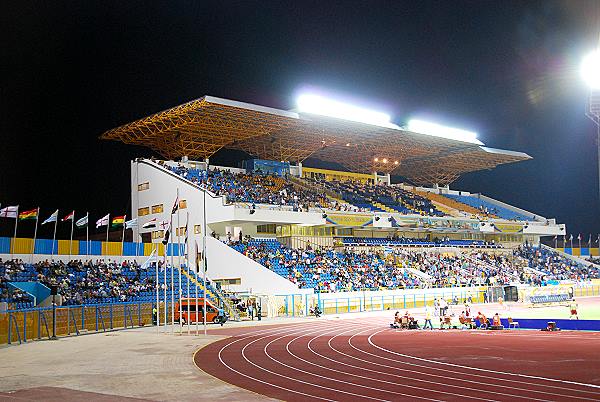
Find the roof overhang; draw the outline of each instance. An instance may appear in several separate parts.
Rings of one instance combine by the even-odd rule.
[[[166,158],[174,159],[185,156],[195,159],[206,159],[223,148],[242,150],[263,159],[299,162],[311,157],[340,164],[351,171],[368,173],[375,172],[399,174],[418,184],[448,184],[464,173],[493,168],[501,164],[531,159],[528,154],[485,147],[478,143],[466,142],[411,132],[396,126],[384,127],[318,115],[278,109],[209,96],[198,99],[132,122],[105,132],[100,138],[149,147]]]

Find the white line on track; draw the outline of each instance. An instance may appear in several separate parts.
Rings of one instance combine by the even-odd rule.
[[[404,396],[412,398],[436,401],[436,399],[427,398],[415,395],[386,390],[384,389],[371,387],[347,381],[340,380],[335,378],[315,374],[308,371],[297,368],[284,363],[272,357],[268,352],[268,348],[272,343],[289,335],[285,335],[274,339],[265,345],[263,351],[270,359],[284,366],[300,372],[321,378],[325,378],[331,381],[343,383],[362,388],[370,389],[378,392],[387,393]],[[308,363],[317,366],[324,368],[328,370],[335,371],[345,374],[351,374],[349,373],[343,372],[327,368],[327,367],[317,365],[299,357],[290,352],[286,344],[286,349],[288,353],[297,359]],[[296,337],[292,341],[299,338],[315,333],[315,332],[328,333],[333,331],[338,332],[340,328],[338,328],[324,332],[320,331],[313,331],[305,333]],[[357,329],[357,325],[352,325],[350,331],[354,331]],[[357,375],[354,376],[367,379],[372,381],[374,379]],[[425,391],[427,389],[416,387],[410,387]],[[370,398],[369,396],[361,395],[362,398]],[[452,393],[443,392],[443,393],[453,395]],[[370,325],[369,329],[374,329]]]
[[[283,363],[269,355],[268,347],[276,341],[285,337],[299,335],[287,343],[286,348],[287,352],[295,358],[309,364],[346,375],[396,385],[400,384],[333,369],[310,362],[292,353],[289,348],[292,343],[304,336],[321,332],[310,340],[307,345],[309,350],[314,354],[333,362],[365,371],[440,385],[471,390],[477,389],[441,383],[374,370],[356,366],[329,358],[314,351],[311,347],[311,342],[318,338],[337,331],[338,334],[330,338],[327,343],[330,349],[342,355],[370,364],[407,372],[443,378],[458,381],[519,390],[541,394],[548,394],[557,397],[567,397],[579,399],[590,399],[586,398],[527,389],[462,379],[451,376],[436,375],[416,370],[410,370],[365,360],[339,351],[331,345],[331,341],[342,334],[352,332],[365,327],[365,320],[346,319],[335,321],[325,320],[317,322],[303,323],[284,327],[268,328],[243,334],[245,336],[228,343],[219,350],[218,356],[221,363],[229,370],[246,378],[272,387],[303,396],[317,399],[331,401],[330,399],[278,385],[241,372],[227,364],[223,358],[223,352],[237,343],[258,336],[258,338],[246,344],[241,350],[242,357],[250,364],[268,373],[311,386],[353,396],[382,401],[382,399],[375,398],[292,378],[288,376],[284,376],[253,363],[246,355],[246,348],[258,341],[274,336],[283,335],[268,342],[263,351],[268,358],[291,369],[310,375],[314,374]],[[422,367],[429,370],[436,370],[471,377],[477,377],[540,387],[545,387],[582,393],[598,394],[595,392],[569,388],[545,384],[540,384],[507,379],[434,367],[397,360],[374,354],[358,348],[352,344],[352,339],[357,335],[380,328],[378,323],[371,322],[367,328],[352,335],[348,340],[348,344],[355,350],[377,358],[411,366]],[[374,343],[372,338],[381,333],[390,330],[386,329],[373,332],[368,338],[368,343],[372,346],[385,352],[406,358],[431,363],[451,366],[465,369],[505,375],[522,377],[594,388],[600,388],[596,385],[521,374],[483,369],[421,358],[396,352],[382,347]],[[414,395],[404,394],[331,378],[325,377],[330,380],[350,385],[374,390],[378,392],[397,394],[413,398],[420,398]],[[418,387],[409,386],[427,392],[438,392],[465,398],[481,399],[464,395]],[[485,391],[488,393],[499,394],[506,397],[521,398],[532,400],[535,398]],[[339,333],[339,329],[347,329],[351,325],[351,329]],[[323,333],[323,325],[328,325]],[[387,321],[380,324],[387,326]],[[332,330],[331,324],[336,324]],[[432,400],[436,399],[422,398]]]
[[[528,392],[556,396],[563,396],[571,398],[587,400],[596,400],[588,398],[561,394],[557,394],[556,391],[548,392],[524,388],[514,385],[511,386],[465,379],[452,376],[448,376],[429,373],[417,370],[411,370],[362,359],[357,357],[340,351],[332,346],[331,341],[337,337],[337,335],[328,341],[328,345],[333,351],[350,358],[373,365],[389,368],[400,371],[423,375],[429,377],[435,377],[457,381],[481,385],[489,387],[505,388],[511,390],[520,390]],[[406,362],[396,359],[391,359],[362,350],[351,344],[351,339],[360,334],[367,331],[361,331],[348,339],[348,343],[353,349],[381,360],[387,360],[402,364],[453,373],[464,376],[472,377],[493,378],[475,374],[459,372],[451,370],[440,369],[422,365]],[[543,385],[513,380],[506,380],[520,384],[538,386],[545,386]],[[507,394],[504,392],[495,392],[487,390],[486,392],[502,395],[523,398],[525,397]],[[443,383],[444,386],[472,389],[472,388]],[[430,382],[434,384],[440,383],[409,377],[414,380],[419,381]],[[550,387],[557,388],[564,390],[571,390],[566,388],[550,386]],[[573,390],[578,392],[589,393],[591,391]],[[309,341],[309,348],[313,353],[317,354],[310,346]],[[408,332],[396,332],[399,334],[408,334]],[[535,399],[530,396],[525,399]],[[363,367],[363,370],[370,370]],[[494,376],[493,380],[498,380]],[[390,373],[389,375],[398,376]],[[381,373],[379,371],[374,372]]]
[[[529,392],[530,393],[538,393],[556,396],[562,396],[554,393],[533,390],[511,386],[498,385],[491,383],[469,380],[448,376],[426,373],[422,371],[405,369],[358,358],[358,357],[342,352],[334,348],[331,343],[336,338],[342,335],[342,332],[329,339],[327,343],[330,349],[337,353],[355,360],[361,361],[370,365],[374,365],[419,375],[430,377],[435,377],[447,380],[463,382],[491,387],[498,387]],[[404,376],[384,371],[380,371],[354,365],[333,359],[316,352],[311,346],[312,341],[317,338],[314,338],[309,341],[307,346],[312,353],[333,362],[366,371],[404,379],[448,387],[481,392],[481,387],[476,388],[456,385],[444,382],[438,382],[410,376]],[[504,396],[508,396],[530,400],[535,399],[530,396],[525,396],[515,395],[504,392],[497,392],[487,389],[486,393]],[[361,331],[355,335],[361,334],[368,331]],[[590,399],[588,398],[574,397],[580,399]]]
[[[449,392],[414,386],[407,384],[401,384],[397,382],[388,381],[376,378],[364,376],[350,372],[338,370],[311,362],[296,355],[290,349],[290,345],[303,336],[298,336],[287,343],[286,348],[289,354],[295,358],[311,365],[342,374],[356,377],[372,381],[424,391],[429,392],[438,393],[465,398],[487,401],[495,401],[492,399],[487,399],[471,396]],[[380,371],[372,370],[335,360],[322,355],[316,352],[310,347],[310,343],[316,339],[325,336],[324,332],[312,338],[307,344],[308,348],[312,353],[335,363],[351,367],[356,368],[362,371],[366,371],[400,378],[421,381],[437,385],[448,386],[446,384],[429,381],[420,380],[410,377],[402,376]],[[334,337],[354,331],[356,331],[356,326],[350,330],[341,332],[334,336]],[[454,387],[470,390],[479,391],[473,388],[456,386]],[[378,389],[383,392],[392,392],[381,389]],[[360,331],[365,332],[374,328],[370,327],[368,330]],[[500,395],[511,396],[507,394],[502,394]]]
[[[454,367],[488,373],[519,377],[546,381],[592,388],[600,388],[600,385],[591,384],[578,382],[545,377],[528,375],[524,374],[507,372],[485,369],[439,361],[413,356],[392,351],[377,345],[372,341],[372,337],[378,334],[389,330],[387,329],[383,329],[374,333],[368,337],[368,342],[374,347],[388,353],[407,358],[430,363]],[[499,380],[501,379],[495,378]]]

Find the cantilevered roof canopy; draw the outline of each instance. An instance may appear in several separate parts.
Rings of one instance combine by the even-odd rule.
[[[195,159],[208,158],[222,148],[243,150],[261,159],[301,162],[309,157],[338,163],[351,171],[369,173],[373,171],[398,174],[408,178],[417,184],[448,184],[464,173],[493,168],[499,165],[530,159],[528,154],[484,147],[479,144],[426,135],[389,127],[384,127],[310,114],[303,114],[208,96],[201,98],[152,115],[105,132],[100,138],[149,147],[166,158],[174,159],[185,156]]]

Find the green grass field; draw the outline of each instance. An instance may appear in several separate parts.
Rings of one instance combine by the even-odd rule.
[[[519,303],[511,303],[507,309],[497,308],[501,317],[507,317],[509,316],[521,318],[536,318],[569,319],[571,314],[567,305],[547,307],[535,307],[533,308],[525,307]],[[575,299],[579,307],[578,310],[579,319],[594,320],[600,320],[600,297],[580,297]],[[485,311],[491,311],[487,305]]]

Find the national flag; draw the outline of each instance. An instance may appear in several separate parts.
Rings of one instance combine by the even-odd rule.
[[[74,217],[75,211],[73,211],[70,213],[61,220],[63,222],[70,220],[73,221],[74,219]]]
[[[112,219],[112,223],[111,225],[112,227],[116,227],[123,226],[126,218],[125,216],[117,216]]]
[[[17,218],[18,214],[18,210],[19,206],[9,206],[4,208],[0,209],[0,218]]]
[[[149,229],[156,228],[157,224],[157,219],[155,218],[151,220],[142,225],[142,228],[145,229]]]
[[[581,234],[578,234],[577,240],[578,239],[580,242],[581,240]]]
[[[37,219],[38,213],[38,208],[30,210],[21,212],[20,214],[19,212],[18,219],[21,220],[28,220]]]
[[[79,228],[83,228],[87,226],[88,224],[88,216],[90,216],[86,214],[86,216],[81,218],[80,219],[76,221],[75,225]]]
[[[179,208],[179,201],[178,196],[177,196],[174,204],[172,210],[171,215],[175,214]]]
[[[102,226],[108,226],[109,224],[109,218],[110,214],[108,214],[106,215],[98,220],[97,220],[96,224],[96,228],[98,228]]]
[[[58,208],[56,211],[45,220],[42,223],[42,225],[47,224],[45,223],[57,222],[58,216]]]
[[[167,245],[169,241],[170,233],[170,225],[166,230],[164,234],[164,236],[162,242],[163,245]]]
[[[137,222],[137,218],[130,220],[125,222],[125,229],[132,229],[137,228],[138,224]]]

